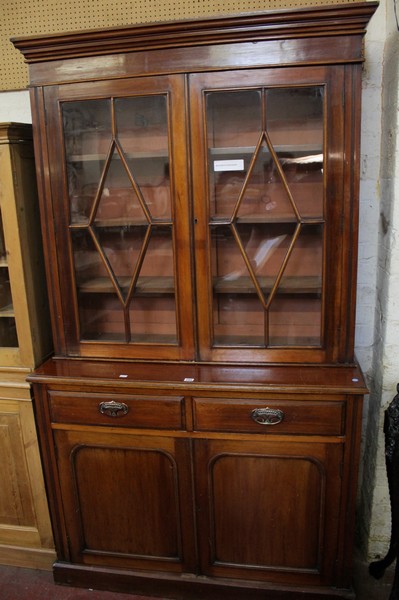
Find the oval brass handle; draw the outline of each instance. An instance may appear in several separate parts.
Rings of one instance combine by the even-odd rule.
[[[100,413],[112,417],[119,417],[123,416],[127,414],[129,410],[128,406],[124,403],[117,402],[113,401],[104,401],[99,404],[99,409]]]
[[[268,408],[264,408],[254,409],[251,413],[251,418],[257,423],[263,425],[276,425],[282,422],[284,418],[284,412],[279,409],[273,409],[266,407]]]

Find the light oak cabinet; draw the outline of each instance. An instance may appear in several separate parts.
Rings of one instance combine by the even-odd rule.
[[[55,555],[32,406],[30,385],[25,381],[26,377],[52,350],[50,325],[45,285],[32,138],[32,126],[9,123],[0,125],[0,353],[0,458],[2,466],[0,493],[0,563],[39,568],[50,568]]]
[[[377,4],[373,2],[17,39],[13,41],[29,62],[42,225],[56,356],[31,374],[58,558],[53,568],[57,582],[183,598],[252,598],[298,597],[299,590],[315,598],[351,597],[351,563],[364,379],[353,355],[357,249],[361,67],[363,35]]]

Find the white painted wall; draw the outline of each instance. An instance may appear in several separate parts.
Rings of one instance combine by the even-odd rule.
[[[15,92],[0,92],[0,123],[16,122],[27,123],[31,123],[32,121],[30,106],[29,95],[29,91],[19,91]]]
[[[359,250],[356,352],[367,379],[371,392],[365,403],[363,446],[358,515],[359,540],[369,559],[386,552],[390,533],[390,510],[384,460],[382,427],[383,411],[396,392],[396,384],[399,380],[399,180],[398,115],[399,43],[393,11],[393,0],[381,0],[380,5],[369,26],[365,42],[365,59],[363,85]],[[0,122],[31,122],[28,91],[0,93]]]
[[[377,554],[382,552],[389,534],[390,522],[386,483],[385,467],[377,474],[381,486],[379,491],[385,495],[379,509],[384,512],[384,528],[381,528],[380,547],[371,549],[369,537],[375,497],[374,492],[376,481],[376,461],[378,446],[380,418],[380,403],[374,369],[376,357],[375,341],[380,334],[380,327],[376,310],[378,269],[379,226],[381,206],[380,166],[382,125],[382,96],[383,62],[386,35],[387,11],[387,0],[382,0],[368,27],[365,42],[365,61],[363,71],[360,206],[358,282],[358,293],[355,343],[358,360],[365,374],[371,395],[365,399],[362,445],[362,455],[357,526],[358,532],[358,544],[369,560],[370,553]]]
[[[390,505],[386,477],[383,426],[384,411],[396,393],[396,386],[399,381],[399,143],[398,100],[399,78],[399,34],[394,12],[394,0],[385,0],[378,10],[384,9],[385,17],[382,81],[380,98],[381,106],[381,142],[380,161],[378,161],[379,175],[377,182],[381,201],[378,234],[377,288],[372,369],[372,391],[368,413],[367,446],[364,456],[365,472],[368,476],[364,478],[362,489],[363,507],[367,505],[367,510],[363,515],[365,524],[370,517],[366,548],[369,559],[386,554],[390,532]]]

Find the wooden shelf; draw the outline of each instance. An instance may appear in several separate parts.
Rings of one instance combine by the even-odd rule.
[[[321,277],[315,276],[284,276],[277,289],[279,294],[320,294],[322,290],[322,284]],[[140,278],[136,286],[135,295],[140,296],[160,294],[173,294],[175,290],[174,287],[174,278],[166,276],[160,276],[156,277],[146,277]],[[233,280],[228,280],[221,277],[215,278],[213,289],[216,294],[256,294],[256,290],[250,277],[243,276]],[[91,293],[95,294],[110,293],[114,293],[115,290],[110,279],[104,277],[94,278],[78,286],[79,293]],[[275,281],[275,277],[259,277],[258,280],[261,288],[265,291],[270,291]],[[131,281],[131,277],[121,277],[117,279],[122,289],[126,290],[129,286]]]
[[[254,215],[239,217],[233,222],[237,224],[272,224],[288,224],[293,223],[295,224],[300,223],[304,225],[315,225],[324,224],[325,220],[321,217],[302,217],[299,222],[294,215],[275,215],[271,214],[259,215],[254,214]],[[219,218],[215,217],[211,220],[210,225],[231,225],[231,220],[224,217]]]
[[[174,285],[174,277],[160,276],[158,277],[140,277],[136,286],[134,294],[136,296],[141,296],[165,294],[174,294],[175,290]],[[95,294],[110,293],[115,293],[115,289],[110,278],[103,277],[95,278],[77,286],[80,293],[91,293]],[[124,290],[127,290],[131,282],[131,277],[118,277],[119,286]]]
[[[132,160],[155,159],[169,159],[169,154],[167,150],[161,150],[156,150],[146,151],[131,153],[125,153],[124,155],[126,159]],[[94,153],[89,154],[76,154],[70,155],[66,157],[67,163],[86,162],[93,162],[106,161],[108,154],[106,153]],[[112,156],[112,160],[115,159],[120,160],[120,156],[118,152],[114,152]]]
[[[109,219],[95,219],[91,225],[98,228],[106,228],[129,227],[148,227],[149,225],[162,226],[172,226],[173,222],[169,220],[156,219],[152,219],[152,221],[132,219],[127,217],[119,217],[121,218]],[[88,227],[89,223],[89,219],[87,217],[86,220],[70,224],[70,229],[83,229]]]
[[[315,276],[284,276],[278,287],[278,294],[320,294],[322,290],[322,282],[321,277]],[[229,280],[222,277],[215,278],[213,289],[216,294],[257,294],[251,278],[243,276],[233,280]],[[270,292],[275,281],[275,277],[258,277],[259,285],[263,291]]]
[[[321,277],[315,276],[284,276],[278,287],[278,293],[283,294],[320,294],[322,290],[321,283],[322,285]],[[174,278],[166,276],[160,276],[156,277],[146,277],[140,278],[135,290],[135,295],[139,296],[161,294],[173,294],[175,290],[174,287]],[[218,294],[256,294],[256,290],[250,277],[243,276],[233,280],[227,280],[222,277],[215,278],[213,290]],[[78,286],[79,293],[114,293],[115,290],[110,279],[103,277],[94,278]],[[258,280],[261,288],[265,291],[270,291],[275,281],[275,277],[259,277]],[[131,281],[131,277],[121,277],[117,279],[122,289],[126,290],[129,286]]]
[[[323,162],[323,148],[319,145],[297,144],[285,145],[277,145],[273,146],[274,150],[276,154],[285,153],[295,154],[300,156],[285,158],[283,157],[279,160],[292,163],[319,163]],[[234,147],[212,147],[208,149],[211,157],[217,156],[246,155],[253,155],[256,149],[256,146],[240,146]],[[261,149],[261,153],[271,155],[269,148],[263,147]],[[304,162],[304,158],[308,159]]]

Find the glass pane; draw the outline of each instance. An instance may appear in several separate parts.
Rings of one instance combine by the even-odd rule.
[[[320,345],[321,335],[321,299],[303,296],[299,298],[290,298],[289,296],[281,298],[272,306],[269,314],[270,332],[270,338],[269,342],[271,346],[316,346]]]
[[[0,215],[0,346],[7,347],[18,347],[18,342],[11,291],[7,258],[7,253],[5,243],[4,233],[1,212]]]
[[[78,296],[81,336],[84,340],[97,340],[126,341],[123,305],[117,293],[117,289],[113,283],[110,275],[104,265],[104,261],[96,247],[88,230],[74,230],[72,234],[74,253],[75,272]]]
[[[115,147],[108,164],[105,178],[102,186],[101,193],[95,215],[95,223],[101,225],[119,225],[122,227],[130,223],[143,224],[149,223],[147,222],[143,207],[143,200],[137,195],[128,173],[125,168],[118,152]]]
[[[114,292],[108,292],[105,287],[102,292],[84,294],[83,291],[79,296],[79,312],[81,327],[81,340],[90,341],[126,342],[124,315],[123,307]]]
[[[298,211],[302,217],[323,218],[324,183],[323,172],[324,92],[322,85],[313,87],[281,88],[267,90],[267,131],[274,149],[277,155],[287,183]]]
[[[248,259],[251,269],[263,292],[266,301],[277,277],[287,253],[290,243],[295,231],[295,224],[280,224],[282,225],[272,224],[237,224],[237,230],[243,250]]]
[[[324,231],[324,89],[322,85],[286,88],[267,88],[243,91],[209,92],[206,97],[206,110],[209,163],[209,203],[211,238],[211,268],[213,284],[213,341],[214,345],[283,346],[316,346],[322,344],[322,290]]]
[[[172,231],[172,227],[153,226],[135,288],[130,306],[130,325],[132,337],[132,341],[144,341],[152,343],[177,343],[176,305],[175,298],[175,284]]]
[[[97,227],[95,231],[99,245],[107,259],[111,270],[115,277],[120,289],[122,296],[125,302],[134,273],[138,265],[140,254],[145,244],[147,227],[131,226],[127,226],[121,227]]]
[[[0,213],[0,264],[3,263],[7,264],[6,263],[7,258],[6,253],[6,248],[5,244],[4,235],[3,225],[1,211]]]
[[[171,199],[169,169],[169,146],[167,108],[167,96],[144,96],[146,97],[122,98],[115,100],[115,113],[117,133],[117,138],[128,164],[131,173],[145,201],[147,208],[153,219],[171,219]]]
[[[0,265],[0,346],[7,347],[18,347],[18,343],[14,313],[9,276],[9,272],[7,266]]]
[[[209,93],[206,98],[207,133],[209,160],[209,188],[210,210],[211,217],[216,219],[229,217],[232,213],[241,191],[257,144],[262,130],[262,116],[261,93],[258,89],[249,91],[217,92]]]
[[[62,110],[69,197],[70,201],[71,223],[87,222],[90,214],[104,168],[106,156],[110,149],[112,138],[111,111],[111,100],[93,100],[91,101],[63,103]]]
[[[307,345],[316,346],[321,344],[322,336],[322,286],[323,264],[323,243],[324,227],[320,225],[303,225],[300,233],[294,245],[272,303],[269,317],[270,329],[270,335],[269,344],[274,345],[306,346]]]
[[[176,309],[171,196],[171,184],[169,174],[169,132],[167,95],[159,95],[64,103],[63,112],[69,187],[71,202],[71,235],[78,300],[81,338],[85,340],[100,340],[129,343],[178,343]]]
[[[296,222],[296,214],[284,180],[281,176],[266,140],[265,135],[260,146],[257,153],[254,157],[251,173],[246,182],[237,215],[239,221],[258,222]]]
[[[211,262],[213,285],[213,336],[215,345],[259,345],[263,346],[265,342],[263,322],[264,316],[264,309],[244,257],[245,248],[241,249],[230,227],[226,226],[213,226],[211,230],[212,258]],[[249,232],[241,242],[245,245],[250,237]]]
[[[252,293],[246,294],[229,293],[221,294],[214,293],[213,300],[213,320],[214,324],[213,341],[215,346],[240,346],[265,347],[265,312],[257,296]]]

